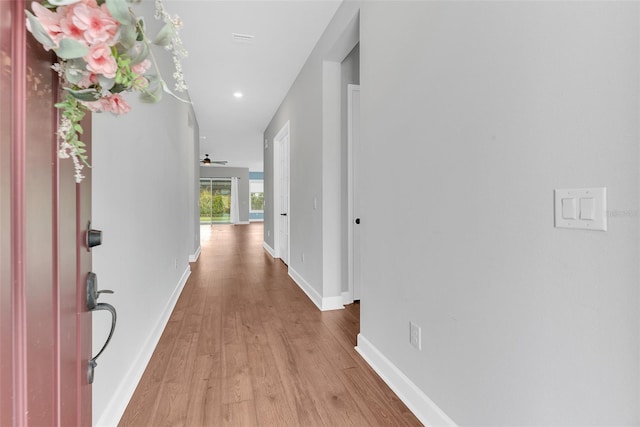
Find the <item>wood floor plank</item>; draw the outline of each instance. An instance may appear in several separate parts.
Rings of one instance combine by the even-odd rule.
[[[245,226],[218,225],[202,230],[202,252],[197,263],[192,264],[192,271],[153,356],[120,423],[121,426],[191,426],[195,427],[234,426],[420,426],[419,421],[354,350],[359,327],[359,304],[353,304],[342,310],[321,313],[289,276],[286,265],[266,253],[262,247],[264,225],[257,223]]]

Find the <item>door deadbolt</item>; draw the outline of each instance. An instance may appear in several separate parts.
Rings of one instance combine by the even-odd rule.
[[[92,247],[98,246],[102,244],[102,230],[91,229],[91,222],[89,222],[86,236],[86,241],[87,249],[90,251]]]

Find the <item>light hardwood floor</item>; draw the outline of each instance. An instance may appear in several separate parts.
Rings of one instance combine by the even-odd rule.
[[[354,349],[359,328],[359,305],[354,303],[344,310],[320,312],[288,276],[286,266],[268,255],[262,247],[263,227],[259,222],[248,225],[216,225],[204,228],[201,239],[202,252],[197,263],[192,264],[192,272],[144,375],[121,421],[120,426],[418,426],[420,422],[363,360]]]

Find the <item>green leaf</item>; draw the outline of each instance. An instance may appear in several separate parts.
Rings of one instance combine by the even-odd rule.
[[[119,84],[116,83],[109,91],[114,94],[123,92],[124,91],[129,89],[129,87],[125,85]]]
[[[55,48],[55,44],[51,38],[49,37],[48,33],[40,23],[38,20],[30,11],[26,10],[27,19],[30,27],[30,30],[36,40],[43,45],[46,50],[51,50],[49,49]]]
[[[137,36],[137,28],[133,25],[128,25],[122,24],[124,25],[120,25],[118,32],[119,32],[119,41],[125,49],[130,49],[135,45]]]
[[[115,84],[115,78],[107,78],[100,74],[99,76],[98,74],[98,80],[101,87],[105,90],[111,90]]]
[[[166,24],[160,31],[152,42],[154,44],[160,46],[166,46],[170,44],[172,40],[173,34],[173,30],[171,24]]]
[[[94,89],[90,89],[74,90],[70,88],[63,88],[76,99],[83,101],[90,102],[96,101],[100,98],[100,94]]]
[[[141,92],[140,97],[140,101],[147,103],[156,103],[160,101],[162,97],[163,88],[159,79],[155,76],[150,78],[149,79],[149,84],[145,90]]]
[[[137,22],[136,28],[137,30],[137,36],[136,40],[139,41],[143,41],[144,39],[144,26],[145,26],[143,17],[140,17]]]
[[[60,41],[59,48],[55,50],[59,58],[66,59],[73,59],[80,58],[88,54],[89,50],[87,46],[77,41],[72,39],[65,38]]]
[[[127,25],[134,25],[135,23],[128,7],[125,0],[106,0],[107,8],[113,17],[122,24]]]
[[[135,48],[130,50],[131,60],[131,66],[137,65],[146,59],[149,55],[149,49],[146,43],[140,43],[135,46],[140,48],[137,52]]]
[[[66,62],[65,73],[65,77],[70,83],[74,84],[78,84],[82,80],[84,76],[82,71],[86,70],[86,62],[80,58],[69,60]]]

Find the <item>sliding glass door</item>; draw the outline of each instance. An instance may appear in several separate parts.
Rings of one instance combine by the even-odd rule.
[[[231,191],[231,180],[226,178],[200,178],[200,224],[229,223],[230,221]]]

